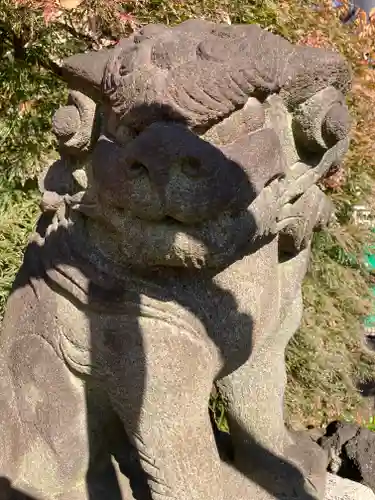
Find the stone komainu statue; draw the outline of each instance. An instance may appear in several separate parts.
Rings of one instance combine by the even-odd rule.
[[[16,488],[40,500],[128,499],[225,500],[322,499],[325,485],[325,459],[313,445],[284,428],[283,397],[285,382],[284,351],[302,316],[301,282],[305,274],[312,231],[329,220],[330,205],[316,183],[347,151],[349,122],[345,99],[351,78],[345,61],[336,53],[294,45],[256,26],[219,25],[195,19],[173,28],[151,24],[111,49],[73,56],[65,62],[64,73],[71,90],[68,104],[57,111],[52,124],[60,145],[61,158],[47,170],[40,182],[43,212],[8,301],[1,337],[0,394],[0,475],[9,478]],[[232,457],[220,455],[207,408],[213,382],[227,401]]]

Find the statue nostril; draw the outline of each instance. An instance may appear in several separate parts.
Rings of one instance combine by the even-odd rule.
[[[184,174],[189,177],[198,177],[203,174],[202,173],[202,166],[201,161],[197,158],[190,156],[186,157],[181,160],[181,169]]]
[[[136,160],[135,160],[130,163],[130,164],[128,168],[129,177],[133,179],[141,176],[148,175],[148,170],[146,166],[142,163]]]

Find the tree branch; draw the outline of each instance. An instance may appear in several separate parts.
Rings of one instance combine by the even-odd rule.
[[[22,36],[18,36],[12,29],[12,28],[4,23],[0,22],[0,30],[3,34],[7,36],[9,42],[13,48],[14,57],[16,60],[26,62],[28,59],[30,62],[29,51],[25,46],[26,42]],[[31,62],[40,66],[47,70],[52,72],[61,79],[62,77],[62,68],[47,56],[41,57],[33,52]]]
[[[88,34],[86,34],[76,30],[74,27],[62,22],[58,21],[57,21],[53,24],[57,26],[58,26],[69,33],[74,37],[82,40],[88,43],[92,44],[97,42],[96,38]]]

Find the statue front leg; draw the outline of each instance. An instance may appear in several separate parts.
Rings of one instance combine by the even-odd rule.
[[[2,453],[0,460],[0,475],[8,478],[14,487],[39,500],[86,500],[88,497],[86,489],[86,472],[89,462],[89,445],[87,436],[85,387],[83,383],[75,378],[49,344],[41,336],[34,334],[22,335],[22,331],[14,331],[18,338],[13,339],[11,348],[2,358],[1,381],[7,388],[4,399],[0,397],[0,418]]]
[[[58,336],[61,325],[54,317],[51,307],[56,298],[41,280],[37,285],[37,294],[31,286],[17,287],[9,298],[0,339],[0,476],[10,481],[10,486],[36,500],[93,500],[105,497],[109,500],[120,500],[121,498],[108,446],[108,429],[112,429],[115,416],[104,393],[89,378],[84,379],[70,370],[58,353],[50,339]],[[23,307],[27,313],[20,314]]]
[[[284,263],[279,266],[280,297],[280,314],[281,324],[272,334],[267,333],[265,340],[257,342],[249,361],[218,383],[221,391],[228,402],[228,414],[230,429],[234,447],[236,467],[255,483],[262,487],[263,496],[258,497],[264,500],[274,498],[286,498],[302,500],[321,498],[321,492],[316,489],[309,480],[305,480],[304,473],[293,462],[287,451],[293,447],[294,443],[284,425],[284,394],[286,382],[285,357],[285,350],[288,342],[298,327],[302,316],[302,297],[299,277],[304,274],[308,250],[302,252],[288,263]],[[284,283],[288,283],[288,287],[283,291]],[[279,313],[276,309],[275,315]]]
[[[111,374],[107,380],[108,388],[114,409],[122,420],[127,434],[138,452],[141,465],[147,476],[152,499],[174,498],[180,500],[223,500],[221,466],[208,413],[208,404],[214,369],[213,356],[204,341],[190,331],[183,331],[177,326],[142,316],[139,321],[139,332],[118,332],[112,340],[114,344],[123,342],[123,352],[120,348],[110,354]]]

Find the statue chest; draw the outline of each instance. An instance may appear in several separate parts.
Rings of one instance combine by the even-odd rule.
[[[257,343],[274,332],[279,320],[280,301],[278,275],[277,244],[276,240],[254,254],[237,262],[212,279],[170,278],[165,278],[151,291],[144,286],[116,300],[116,304],[108,302],[108,309],[103,301],[101,311],[88,307],[84,310],[79,309],[71,301],[58,296],[58,313],[61,333],[60,340],[60,350],[69,365],[81,372],[91,372],[92,367],[105,364],[105,359],[114,354],[125,356],[133,349],[147,348],[147,342],[154,342],[153,329],[158,328],[180,330],[182,335],[189,335],[193,342],[201,342],[204,349],[208,349],[215,372],[219,375],[231,372],[246,362]],[[173,356],[173,352],[165,354]]]

